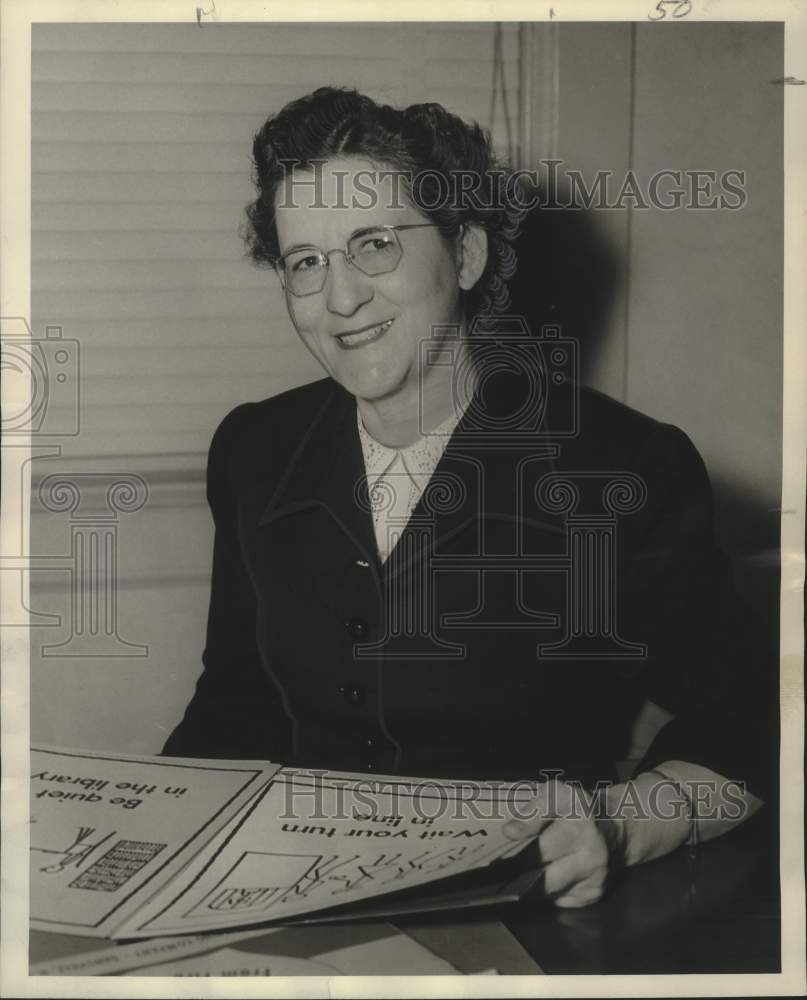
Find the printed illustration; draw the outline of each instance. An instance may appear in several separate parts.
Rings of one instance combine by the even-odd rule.
[[[123,886],[165,848],[165,844],[143,842],[130,840],[120,840],[94,864],[83,872],[70,884],[70,888],[88,889],[97,891],[114,892]]]
[[[89,857],[91,853],[115,835],[116,830],[95,839],[91,840],[96,831],[95,827],[79,827],[73,840],[62,850],[52,848],[31,846],[31,852],[39,854],[52,855],[55,859],[38,869],[41,873],[50,874],[58,874],[71,867],[79,868]]]
[[[485,853],[502,853],[499,845],[491,851],[490,845],[480,843],[475,845],[453,845],[440,850],[425,849],[412,856],[402,851],[381,852],[370,859],[366,853],[310,855],[246,851],[225,876],[185,916],[192,919],[217,914],[242,912],[263,913],[271,909],[309,910],[313,900],[320,908],[350,902],[350,893],[356,898],[405,888],[409,882],[418,882],[437,873],[448,875],[466,868],[471,862],[480,863]]]

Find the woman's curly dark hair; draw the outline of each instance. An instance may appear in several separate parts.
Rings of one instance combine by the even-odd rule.
[[[438,225],[445,239],[455,240],[463,224],[477,223],[487,231],[489,260],[477,284],[464,296],[466,319],[492,317],[506,312],[510,303],[508,284],[516,269],[516,255],[513,246],[524,211],[520,206],[516,179],[496,159],[488,132],[475,123],[469,125],[437,103],[418,104],[402,109],[380,104],[353,89],[323,87],[286,105],[279,113],[270,117],[256,135],[253,144],[254,180],[258,196],[246,209],[248,223],[244,235],[249,254],[256,263],[273,266],[279,254],[275,217],[275,195],[290,166],[305,169],[330,158],[357,156],[394,169],[402,175],[401,187],[413,205]]]

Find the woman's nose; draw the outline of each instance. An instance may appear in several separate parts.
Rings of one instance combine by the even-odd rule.
[[[343,254],[335,253],[330,259],[324,292],[326,299],[326,305],[329,311],[345,316],[353,315],[362,305],[372,300],[374,293],[371,280],[358,269],[350,264]]]

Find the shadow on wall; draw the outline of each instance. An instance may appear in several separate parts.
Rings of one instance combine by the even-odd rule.
[[[608,327],[611,311],[624,278],[618,254],[605,238],[592,212],[581,209],[561,209],[541,210],[547,196],[539,192],[539,204],[524,219],[517,245],[519,267],[511,286],[514,310],[525,317],[531,329],[536,331],[546,324],[559,324],[565,335],[573,337],[580,343],[581,381],[588,384]]]
[[[606,237],[593,211],[584,209],[557,209],[542,211],[540,202],[525,218],[517,246],[520,266],[511,286],[513,311],[524,316],[531,330],[537,331],[545,324],[560,325],[565,335],[576,338],[580,346],[582,383],[590,384],[600,350],[610,327],[611,313],[625,280],[624,267],[615,247]],[[779,611],[779,513],[741,481],[713,477],[717,534],[725,551],[732,557],[735,578],[754,625],[754,656],[760,664],[774,664],[778,661]]]

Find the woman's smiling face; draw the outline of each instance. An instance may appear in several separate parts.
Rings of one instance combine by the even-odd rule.
[[[370,277],[348,263],[342,253],[331,254],[324,287],[320,292],[300,297],[285,293],[288,311],[300,338],[332,377],[361,401],[378,402],[396,397],[417,399],[422,377],[421,342],[431,338],[435,327],[458,326],[461,320],[459,262],[437,228],[418,228],[398,233],[403,254],[394,271]],[[431,221],[402,197],[396,205],[377,165],[352,157],[325,162],[315,190],[311,171],[291,175],[276,196],[276,225],[281,255],[296,246],[317,247],[327,252],[336,248],[343,250],[354,232],[374,226],[420,224]],[[371,208],[352,204],[351,192],[361,191],[360,202],[367,203],[370,189],[375,197]],[[363,173],[357,186],[353,184],[357,173]]]

